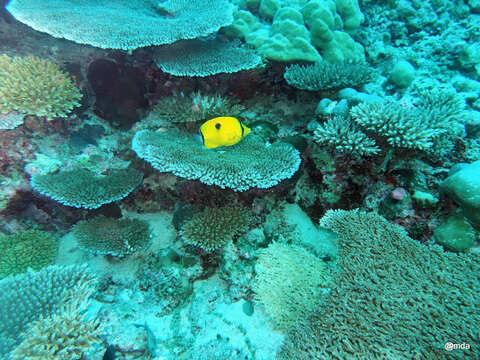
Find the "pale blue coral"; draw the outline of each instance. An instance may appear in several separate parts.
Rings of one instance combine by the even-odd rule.
[[[262,65],[262,59],[254,50],[243,47],[239,41],[223,41],[220,39],[206,40],[197,39],[193,40],[178,41],[173,44],[159,47],[154,52],[154,59],[156,63],[163,71],[176,76],[204,77],[221,73],[234,73],[239,71],[252,69]]]
[[[231,24],[233,20],[233,5],[226,0],[172,0],[162,1],[140,0],[99,0],[95,1],[55,0],[11,0],[6,9],[18,20],[30,26],[36,30],[44,32],[58,38],[63,38],[83,44],[88,44],[96,47],[129,50],[152,45],[170,44],[180,39],[191,39],[208,35],[215,32],[224,26]]]
[[[291,145],[279,142],[272,144],[266,144],[258,137],[252,134],[248,136],[234,146],[226,147],[219,151],[206,149],[194,139],[193,135],[175,131],[171,131],[160,133],[147,130],[137,132],[132,142],[132,147],[138,156],[146,160],[156,169],[163,172],[171,172],[180,177],[193,180],[199,180],[208,185],[214,185],[224,188],[229,188],[235,191],[245,191],[253,187],[262,188],[269,188],[292,176],[297,171],[301,160],[298,151]]]

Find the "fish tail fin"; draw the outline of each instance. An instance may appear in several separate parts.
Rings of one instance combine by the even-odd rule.
[[[243,136],[245,136],[251,132],[250,128],[249,128],[243,124],[242,123],[243,131]]]

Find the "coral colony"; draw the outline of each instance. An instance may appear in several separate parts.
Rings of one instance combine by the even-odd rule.
[[[8,0],[0,14],[0,358],[7,360],[179,360],[478,360],[480,351],[480,1],[474,0],[107,0]]]

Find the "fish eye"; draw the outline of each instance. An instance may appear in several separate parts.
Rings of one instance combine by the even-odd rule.
[[[221,127],[221,124],[220,123],[216,123],[215,126],[215,127],[218,131]]]

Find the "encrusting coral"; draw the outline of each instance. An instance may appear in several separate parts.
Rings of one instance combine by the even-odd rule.
[[[11,58],[6,55],[0,55],[0,112],[5,114],[15,111],[25,114],[40,116],[44,116],[48,119],[59,117],[65,117],[76,107],[80,105],[79,101],[82,97],[81,93],[66,73],[62,72],[56,64],[33,56],[28,56],[24,58],[17,57]]]

